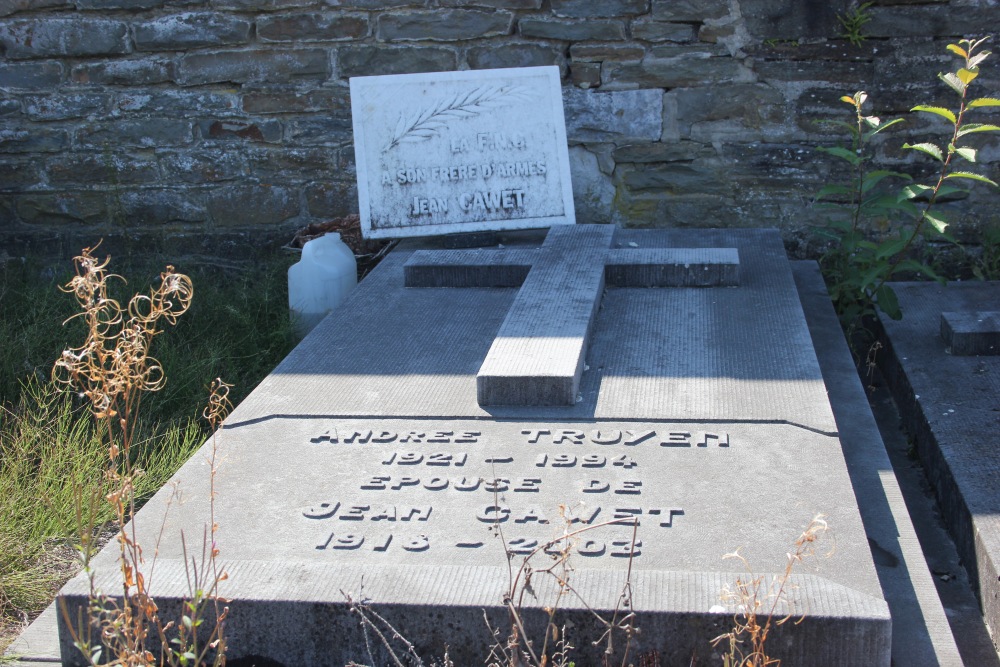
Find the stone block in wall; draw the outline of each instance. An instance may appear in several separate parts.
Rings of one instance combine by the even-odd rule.
[[[680,140],[682,141],[629,144],[616,147],[613,151],[613,160],[618,163],[688,162],[698,159],[710,158],[716,155],[715,150],[709,145],[698,142]]]
[[[631,25],[632,35],[634,39],[651,42],[669,42],[684,43],[696,41],[698,35],[695,26],[690,23],[660,21],[645,19],[638,19],[633,21]]]
[[[281,42],[300,41],[305,42],[353,40],[367,38],[370,30],[368,16],[363,14],[351,14],[340,12],[310,12],[304,13],[271,15],[259,17],[256,22],[257,34],[263,42]]]
[[[542,0],[439,0],[439,5],[443,7],[484,7],[498,9],[515,9],[528,10],[539,9],[542,4]]]
[[[642,60],[647,51],[644,46],[632,43],[625,44],[617,43],[609,44],[571,44],[570,49],[570,56],[572,61],[589,62],[637,62]]]
[[[184,12],[133,24],[133,32],[136,49],[142,51],[184,50],[201,47],[235,45],[245,44],[249,42],[253,23],[248,20],[229,15],[210,12]]]
[[[338,76],[344,79],[354,76],[362,76],[388,74],[400,74],[420,72],[434,72],[455,70],[458,66],[456,53],[452,49],[433,47],[397,47],[393,48],[377,46],[360,45],[337,48],[337,64]]]
[[[350,116],[349,98],[347,88],[326,88],[303,91],[289,88],[264,88],[264,89],[245,91],[242,96],[242,108],[244,112],[254,114],[320,112],[348,117]]]
[[[211,150],[160,151],[157,155],[163,174],[164,183],[188,183],[193,184],[214,183],[245,178],[250,172],[248,168],[247,159],[242,151],[220,148]]]
[[[551,0],[552,11],[556,16],[568,18],[585,18],[618,17],[624,15],[635,15],[644,14],[649,12],[650,0]]]
[[[352,214],[358,214],[358,202],[356,186],[353,181],[326,181],[310,184],[305,190],[306,203],[309,214],[315,218],[326,219],[340,218]]]
[[[105,193],[88,190],[53,193],[34,193],[24,194],[16,197],[15,211],[19,219],[28,224],[44,225],[73,223],[94,224],[107,223],[110,211]]]
[[[221,10],[229,10],[259,12],[311,6],[316,4],[315,0],[212,0],[212,5],[214,9]]]
[[[584,89],[595,88],[601,85],[601,67],[600,63],[578,62],[570,65],[570,76],[571,80],[574,85]]]
[[[120,185],[150,184],[158,182],[161,177],[157,162],[152,156],[128,154],[109,151],[89,151],[84,153],[68,152],[47,158],[44,164],[44,172],[48,186],[65,187],[69,186],[98,185],[112,187]]]
[[[692,50],[691,52],[671,57],[657,57],[650,55],[639,63],[605,63],[602,78],[604,87],[623,88],[664,88],[668,89],[713,84],[738,83],[749,82],[755,79],[754,72],[740,60],[727,56],[714,56],[704,51]]]
[[[732,189],[727,173],[727,168],[720,160],[706,159],[689,162],[678,162],[647,164],[641,166],[621,165],[620,170],[623,184],[632,192],[652,191],[675,195],[691,194],[712,195],[732,195]]]
[[[14,62],[0,62],[0,88],[7,89],[22,89],[33,90],[54,88],[61,83],[63,75],[63,65],[58,62]]]
[[[109,95],[90,93],[78,93],[58,94],[48,95],[31,95],[24,98],[24,112],[31,120],[42,121],[63,120],[85,117],[98,114],[103,116],[107,113],[110,103]]]
[[[326,5],[339,9],[354,9],[377,10],[384,10],[405,7],[426,7],[425,0],[325,0]],[[443,4],[441,6],[451,6]]]
[[[202,194],[188,189],[183,190],[165,189],[144,189],[122,193],[115,204],[120,203],[120,209],[129,225],[152,225],[204,223],[208,220],[208,211],[202,199]]]
[[[194,139],[192,121],[161,117],[157,118],[131,119],[91,123],[80,127],[74,133],[74,144],[81,147],[94,147],[98,148],[128,146],[151,148],[169,146],[188,145]]]
[[[289,188],[262,184],[241,184],[224,186],[210,190],[208,194],[208,209],[216,225],[221,226],[265,225],[278,224],[297,217],[300,213],[299,192]]]
[[[92,18],[56,18],[43,16],[31,19],[0,21],[0,45],[7,59],[22,59],[56,57],[78,57],[129,53],[127,23],[115,20]]]
[[[740,5],[741,13],[751,34],[759,41],[771,39],[804,41],[815,38],[834,38],[843,30],[836,15],[846,13],[852,0],[741,0]]]
[[[834,39],[813,43],[801,43],[793,41],[780,41],[748,45],[745,49],[746,53],[760,61],[816,61],[820,62],[841,61],[861,61],[890,60],[895,58],[896,47],[892,43],[866,41],[861,44],[856,45],[844,39]]]
[[[692,126],[699,123],[724,120],[736,120],[738,127],[758,130],[766,125],[783,123],[785,99],[783,93],[767,84],[740,84],[722,85],[678,89],[667,93],[676,99],[676,121],[682,135],[690,135]]]
[[[719,19],[728,15],[730,11],[728,0],[652,0],[651,15],[653,19],[660,21],[670,21],[694,23],[699,23],[709,19]],[[748,0],[741,0],[740,6],[744,7],[748,4]]]
[[[46,127],[33,127],[29,130],[18,127],[0,127],[0,153],[40,153],[55,152],[65,150],[69,143],[68,135],[64,130]]]
[[[66,7],[69,3],[69,0],[4,0],[0,5],[0,17],[12,15],[22,11],[50,9]]]
[[[402,12],[390,14],[383,14],[378,17],[376,35],[379,41],[406,41],[410,40],[429,41],[461,41],[511,34],[514,16],[510,12],[498,11],[493,12],[461,9],[444,9],[442,10]]]
[[[234,114],[238,112],[240,99],[235,91],[167,88],[169,89],[138,89],[117,94],[112,107],[112,116],[119,116],[178,114],[177,117],[189,116],[196,113]]]
[[[822,154],[813,144],[795,143],[784,144],[772,143],[732,143],[722,144],[722,157],[730,167],[729,175],[735,182],[751,186],[760,184],[769,188],[785,190],[792,189],[812,194],[830,181],[832,170],[840,169],[843,162]],[[850,178],[848,174],[843,172],[844,179]]]
[[[582,146],[570,146],[569,151],[570,172],[573,186],[574,207],[577,222],[581,224],[606,223],[611,222],[611,211],[615,194],[615,188],[609,175],[602,172],[596,155]]]
[[[142,10],[158,8],[165,6],[165,0],[74,0],[75,7],[80,10]]]
[[[327,50],[321,49],[295,49],[291,50],[264,50],[228,51],[209,53],[194,53],[183,56],[178,60],[176,78],[178,83],[185,86],[224,82],[241,83],[287,83],[291,80],[321,82],[329,78],[330,66]]]
[[[0,101],[0,116],[7,116],[19,114],[21,111],[21,104],[17,99],[9,98],[2,98]]]
[[[528,43],[509,43],[493,46],[472,47],[468,52],[468,61],[471,69],[480,69],[522,67],[553,65],[559,66],[562,74],[566,69],[565,59],[560,50],[550,46]]]
[[[624,40],[626,36],[624,22],[616,20],[581,20],[575,21],[529,18],[521,18],[518,25],[521,36],[528,37],[568,41],[602,40],[607,41]]]
[[[608,92],[574,89],[565,89],[564,94],[564,107],[568,140],[572,142],[619,142],[659,139],[662,128],[662,90],[644,90]]]
[[[290,144],[303,146],[330,145],[338,145],[353,142],[353,129],[350,117],[341,117],[317,115],[311,115],[286,121],[286,137]]]
[[[281,181],[285,182],[306,181],[318,178],[333,178],[342,177],[346,180],[353,180],[351,176],[343,173],[338,166],[338,149],[329,147],[291,148],[280,146],[252,147],[247,153],[248,169],[254,179],[264,182]]]
[[[171,61],[159,58],[148,57],[140,59],[131,59],[111,60],[103,62],[88,62],[73,66],[69,79],[74,83],[87,84],[131,86],[142,86],[169,82],[173,78]]]
[[[838,61],[826,62],[804,61],[756,61],[754,68],[761,80],[771,82],[803,82],[826,81],[851,86],[868,83],[873,80],[875,68],[874,63],[859,61]]]
[[[7,154],[0,159],[0,191],[14,192],[35,189],[41,184],[41,177],[37,158],[30,158],[16,157]]]
[[[281,122],[273,119],[257,121],[242,119],[203,119],[196,122],[202,138],[208,140],[230,140],[260,143],[279,143],[282,139],[283,132]]]
[[[994,4],[988,5],[981,3],[976,8],[956,6],[950,5],[890,6],[875,6],[868,10],[871,20],[864,28],[864,34],[873,37],[948,37],[959,38],[969,36],[981,36],[989,32],[995,32],[1000,22],[1000,8]]]

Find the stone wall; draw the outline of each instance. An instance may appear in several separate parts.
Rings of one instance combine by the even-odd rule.
[[[850,108],[837,99],[865,88],[882,116],[904,115],[913,104],[950,100],[934,75],[952,66],[943,49],[949,41],[1000,27],[1000,7],[995,0],[879,0],[867,10],[866,38],[858,47],[839,37],[843,0],[0,0],[0,245],[13,255],[43,249],[64,254],[104,236],[128,236],[169,252],[242,252],[240,244],[287,240],[293,228],[357,211],[347,78],[358,75],[555,64],[563,72],[565,105],[579,220],[646,226],[778,226],[792,246],[805,237],[816,215],[809,198],[823,183],[845,176],[814,146],[835,143],[843,135],[821,119],[850,119]],[[960,204],[960,233],[972,237],[978,225],[997,220],[999,198],[982,186]],[[890,164],[913,159],[899,151],[904,140],[917,141],[937,127],[927,118],[911,117],[907,128],[881,143],[880,154]],[[985,66],[983,93],[1000,94],[1000,55]],[[986,163],[1000,156],[1000,143],[993,139],[980,154]],[[996,163],[980,167],[996,179]]]

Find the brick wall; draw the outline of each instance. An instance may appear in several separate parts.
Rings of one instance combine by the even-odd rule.
[[[1000,27],[1000,6],[993,0],[880,0],[872,8],[861,47],[838,38],[842,0],[0,0],[0,246],[12,254],[42,250],[65,255],[102,236],[125,236],[168,252],[241,253],[246,244],[288,240],[293,228],[357,211],[347,77],[358,75],[555,64],[561,68],[579,220],[646,226],[778,226],[792,245],[809,234],[811,193],[839,174],[814,146],[834,143],[839,134],[820,119],[850,115],[838,96],[865,88],[883,116],[902,115],[917,102],[950,101],[934,75],[950,66],[943,48],[950,41]],[[998,219],[998,197],[981,188],[954,206],[961,216],[960,235],[974,236],[978,225]],[[898,149],[904,140],[918,141],[932,128],[930,119],[912,117],[907,129],[887,139],[879,149],[888,164],[911,158]],[[1000,55],[985,67],[983,93],[1000,94]],[[1000,156],[1000,143],[993,139],[980,154],[986,163]],[[981,169],[998,177],[996,162]]]

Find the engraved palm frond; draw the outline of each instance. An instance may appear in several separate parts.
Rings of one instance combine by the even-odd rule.
[[[395,129],[383,153],[403,143],[414,143],[428,140],[436,136],[453,121],[478,116],[484,111],[531,99],[529,92],[521,86],[513,85],[501,86],[485,85],[464,93],[460,92],[442,99],[435,105],[409,115],[401,113]]]

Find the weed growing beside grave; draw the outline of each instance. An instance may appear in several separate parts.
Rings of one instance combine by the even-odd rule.
[[[949,223],[937,205],[946,198],[964,192],[955,182],[974,181],[997,187],[996,183],[983,175],[957,167],[957,158],[972,164],[977,162],[977,149],[967,143],[969,134],[1000,131],[998,125],[969,122],[969,115],[979,109],[1000,106],[1000,99],[990,97],[970,98],[969,91],[990,51],[979,50],[985,40],[962,39],[958,44],[949,44],[948,50],[962,59],[961,65],[956,71],[938,75],[958,99],[955,109],[923,104],[914,106],[911,111],[932,115],[946,120],[950,126],[941,145],[931,142],[905,143],[902,148],[924,154],[938,163],[936,176],[926,184],[915,183],[910,175],[895,171],[872,168],[872,140],[876,135],[900,123],[901,119],[885,120],[863,111],[869,96],[863,91],[840,98],[854,109],[853,123],[836,122],[850,133],[850,146],[823,148],[819,150],[849,164],[851,177],[848,184],[825,186],[817,195],[820,205],[833,213],[818,233],[834,242],[821,261],[832,299],[845,326],[850,330],[879,309],[895,320],[902,316],[895,293],[887,283],[901,273],[915,273],[941,280],[929,264],[913,258],[912,251],[920,238],[951,240],[946,231]],[[894,192],[884,186],[891,179],[908,183]]]
[[[815,555],[816,543],[829,528],[822,514],[813,519],[794,543],[795,551],[788,554],[784,571],[774,578],[749,573],[748,578],[737,578],[733,587],[724,592],[723,601],[737,609],[732,630],[712,640],[715,646],[724,645],[727,649],[723,656],[723,667],[767,667],[781,664],[781,660],[771,657],[768,653],[767,643],[771,631],[792,619],[793,611],[788,600],[790,581],[794,568],[807,558]],[[750,563],[737,551],[724,557],[740,560],[748,572],[751,572]]]
[[[162,388],[167,378],[161,364],[149,354],[151,343],[165,325],[174,324],[189,308],[195,292],[190,278],[168,267],[150,294],[135,294],[124,307],[109,295],[108,282],[118,277],[106,271],[110,259],[100,262],[87,248],[75,260],[76,274],[63,289],[75,297],[87,334],[82,346],[65,349],[53,367],[53,380],[77,392],[86,400],[106,448],[104,479],[116,526],[122,589],[120,599],[97,589],[88,563],[93,554],[88,537],[93,532],[93,523],[81,526],[81,559],[91,579],[90,604],[85,618],[72,619],[65,608],[61,609],[75,644],[90,664],[113,663],[133,665],[165,664],[178,665],[225,664],[224,620],[228,610],[221,606],[216,585],[226,577],[216,563],[214,507],[204,539],[201,561],[185,558],[192,590],[178,622],[163,622],[149,588],[151,571],[146,567],[142,547],[135,538],[135,480],[142,474],[133,451],[137,415],[142,396]],[[213,430],[218,427],[228,407],[228,385],[216,380],[206,415]],[[215,618],[204,641],[200,638],[200,627],[209,608],[214,608]],[[81,498],[81,504],[93,516],[100,497]],[[158,640],[161,656],[157,661],[151,649]],[[213,446],[212,477],[214,481],[215,459]]]

